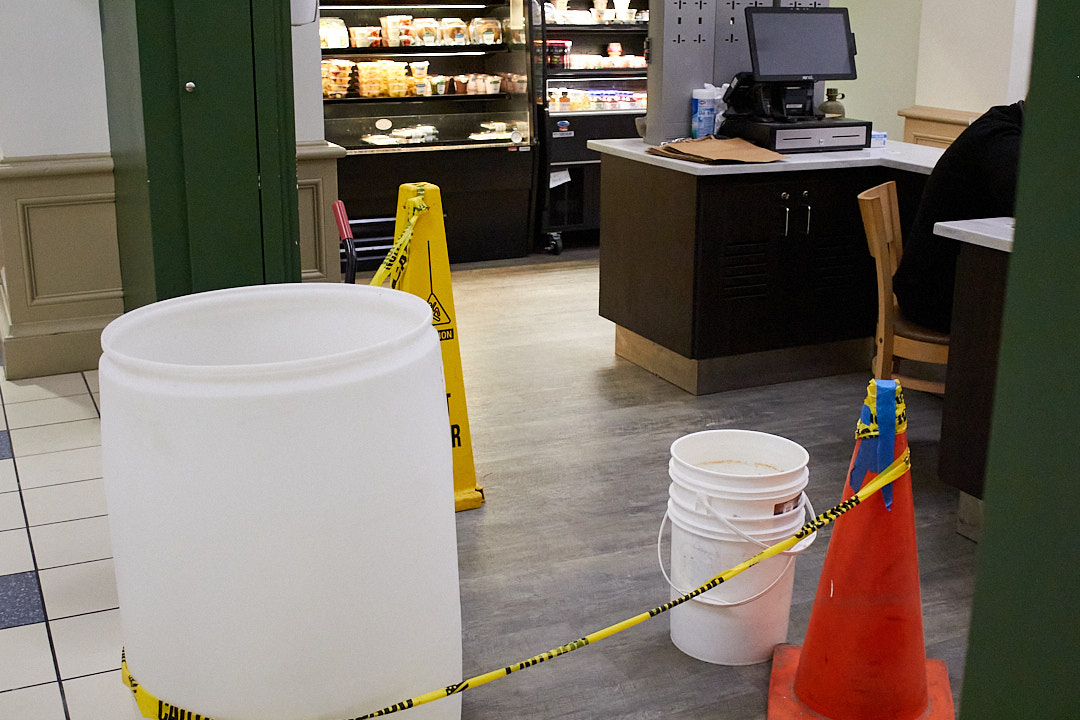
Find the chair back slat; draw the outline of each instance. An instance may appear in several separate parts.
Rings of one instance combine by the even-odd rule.
[[[894,357],[902,357],[924,362],[944,364],[947,360],[947,346],[914,340],[909,335],[897,336],[897,309],[892,280],[903,256],[903,251],[896,183],[890,181],[861,192],[857,197],[870,253],[875,259],[878,295],[878,319],[876,333],[877,353],[874,360],[874,374],[879,379],[900,379],[906,387],[940,393],[944,392],[944,383],[901,376],[894,373]]]

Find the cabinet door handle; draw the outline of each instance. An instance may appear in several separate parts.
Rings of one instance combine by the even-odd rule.
[[[811,204],[805,204],[806,212],[806,229],[805,234],[809,235],[811,231]]]
[[[783,237],[788,237],[789,233],[790,206],[784,205],[784,226]]]

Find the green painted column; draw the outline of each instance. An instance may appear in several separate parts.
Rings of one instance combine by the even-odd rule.
[[[984,502],[984,520],[961,706],[961,720],[1080,717],[1080,472],[1080,443],[1076,431],[1080,412],[1080,146],[1075,137],[1080,106],[1080,13],[1075,0],[1038,0],[1031,82],[1021,155],[1015,247],[1011,256]]]
[[[291,40],[288,0],[99,0],[111,145],[116,189],[117,228],[125,306],[127,310],[159,300],[209,289],[300,280]]]

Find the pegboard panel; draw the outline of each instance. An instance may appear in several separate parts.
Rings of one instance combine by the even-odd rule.
[[[680,0],[650,0],[649,55],[649,93],[646,141],[653,144],[688,136],[690,129],[690,100],[692,91],[709,83],[719,86],[730,81],[736,73],[751,70],[745,19],[745,7],[828,7],[829,0]],[[815,103],[820,103],[823,92],[822,83],[817,83]]]
[[[647,117],[647,141],[654,144],[689,135],[691,91],[713,81],[713,58],[716,0],[653,0],[650,5],[649,50],[649,99]]]

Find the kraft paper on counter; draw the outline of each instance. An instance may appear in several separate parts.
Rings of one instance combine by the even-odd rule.
[[[757,146],[742,138],[720,139],[709,136],[704,138],[685,140],[647,148],[645,153],[659,156],[707,164],[719,164],[732,162],[751,163],[766,163],[784,159],[788,156]]]

